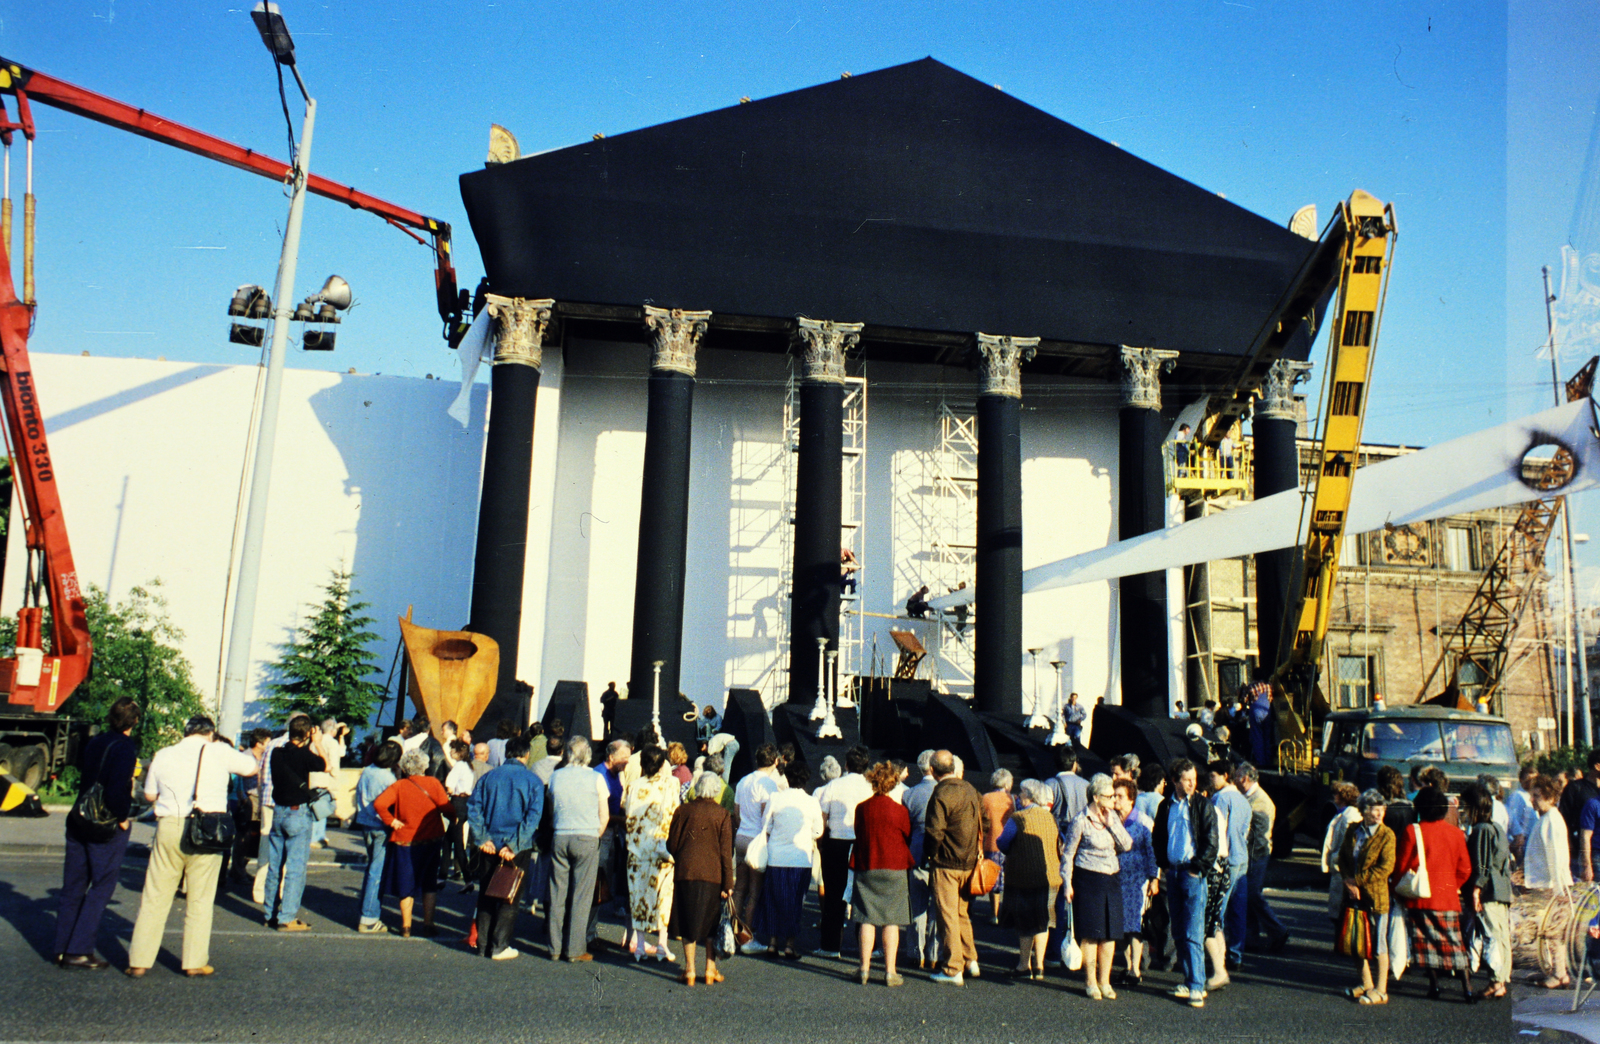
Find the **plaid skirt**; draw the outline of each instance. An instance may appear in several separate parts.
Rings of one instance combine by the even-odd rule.
[[[1461,914],[1457,911],[1444,911],[1409,909],[1406,913],[1411,930],[1412,960],[1417,966],[1449,971],[1467,967],[1467,955],[1461,925]]]

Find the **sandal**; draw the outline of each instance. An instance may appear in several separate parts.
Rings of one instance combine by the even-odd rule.
[[[1485,999],[1498,999],[1503,998],[1508,994],[1504,984],[1492,984],[1483,989],[1479,995]]]
[[[1368,987],[1358,986],[1346,988],[1343,992],[1344,996],[1354,1000],[1358,1000],[1365,994],[1369,992]]]
[[[692,970],[683,972],[680,982],[687,987],[694,987],[696,983],[696,977],[694,972]]]
[[[726,978],[717,970],[709,970],[705,973],[704,980],[707,985],[712,985],[724,982]]]
[[[1557,980],[1554,976],[1548,976],[1537,984],[1544,988],[1550,990],[1561,989],[1571,985],[1570,978]]]
[[[1367,1006],[1375,1006],[1386,1005],[1388,1002],[1387,994],[1382,994],[1374,992],[1364,992],[1357,998],[1357,1003]]]

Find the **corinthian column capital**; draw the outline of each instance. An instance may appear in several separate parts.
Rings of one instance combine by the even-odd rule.
[[[803,350],[803,374],[806,381],[842,384],[846,378],[845,355],[857,347],[864,323],[843,323],[799,317],[795,338]]]
[[[495,343],[494,363],[525,365],[538,370],[542,365],[542,342],[551,317],[554,301],[550,299],[529,299],[508,297],[491,293],[486,295],[486,308],[493,319]]]
[[[692,377],[696,375],[696,353],[699,342],[708,327],[712,311],[695,311],[680,309],[667,309],[644,305],[644,321],[651,334],[651,369],[677,372]]]
[[[1122,408],[1160,410],[1162,405],[1159,373],[1172,371],[1179,355],[1178,351],[1136,347],[1121,345],[1119,349],[1122,368]]]
[[[1021,398],[1020,373],[1021,364],[1035,357],[1040,337],[1015,337],[1004,335],[991,335],[979,332],[976,336],[979,354],[980,395],[996,395],[1014,398]]]
[[[1254,411],[1256,417],[1264,419],[1297,420],[1294,391],[1295,386],[1306,380],[1312,367],[1312,363],[1281,359],[1273,362],[1257,395]]]

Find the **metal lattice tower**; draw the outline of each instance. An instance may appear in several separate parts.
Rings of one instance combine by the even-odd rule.
[[[779,559],[776,657],[770,694],[764,693],[768,711],[788,700],[790,650],[791,644],[794,538],[793,522],[796,510],[799,433],[799,402],[798,385],[791,356],[783,410],[782,446],[783,496],[779,518]]]
[[[866,509],[867,385],[864,375],[846,378],[843,415],[842,510],[841,547],[850,548],[859,563],[866,563],[865,529]],[[842,596],[839,637],[838,690],[842,700],[851,690],[851,685],[862,670],[863,620],[861,613],[867,578],[862,568],[856,571],[856,592]]]
[[[927,550],[925,581],[934,595],[942,595],[964,583],[971,583],[975,572],[977,496],[977,439],[975,409],[942,401],[940,405],[940,441],[938,450],[927,459],[928,509],[925,516],[924,546]],[[974,675],[973,629],[970,615],[964,618],[952,613],[938,613],[929,645],[934,655],[935,670],[946,691],[971,695]]]

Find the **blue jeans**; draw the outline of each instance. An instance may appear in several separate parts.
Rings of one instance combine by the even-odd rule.
[[[1246,936],[1247,914],[1249,895],[1248,872],[1237,881],[1228,899],[1224,916],[1224,925],[1228,958],[1236,963],[1242,962]]]
[[[294,920],[298,913],[304,889],[313,818],[307,805],[294,808],[279,805],[275,808],[268,843],[268,872],[265,884],[266,921],[282,923]],[[282,883],[281,898],[279,890],[280,879]]]
[[[1288,931],[1267,903],[1263,891],[1270,860],[1269,856],[1252,862],[1248,876],[1248,899],[1245,934],[1249,943],[1253,946],[1264,929],[1270,942],[1289,935]]]
[[[362,889],[361,922],[365,924],[375,923],[381,919],[382,909],[381,884],[386,850],[387,831],[383,829],[362,828],[362,838],[368,860],[363,879]]]
[[[1171,871],[1168,880],[1168,893],[1172,935],[1176,945],[1177,967],[1183,977],[1182,982],[1194,993],[1205,989],[1205,959],[1203,945],[1204,920],[1207,891],[1206,880],[1183,871]]]

